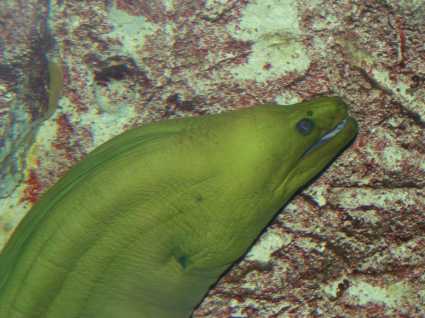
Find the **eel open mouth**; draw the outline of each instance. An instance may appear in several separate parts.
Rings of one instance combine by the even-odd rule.
[[[336,126],[331,130],[329,131],[313,144],[305,151],[301,157],[302,158],[321,146],[327,142],[331,139],[346,127],[348,120],[348,118],[346,118],[343,120]]]

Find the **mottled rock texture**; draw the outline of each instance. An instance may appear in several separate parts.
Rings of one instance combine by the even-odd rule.
[[[48,116],[48,106],[46,89],[48,80],[47,71],[47,58],[46,54],[52,45],[52,39],[47,29],[47,2],[38,0],[20,0],[14,1],[6,0],[0,2],[0,198],[8,197],[22,180],[26,164],[25,159],[28,147],[32,142],[38,124]]]

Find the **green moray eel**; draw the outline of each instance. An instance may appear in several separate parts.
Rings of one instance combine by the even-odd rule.
[[[0,255],[0,317],[19,318],[187,318],[204,297],[208,290],[229,267],[242,256],[277,212],[298,190],[327,166],[333,159],[354,137],[357,131],[356,122],[347,115],[347,108],[340,98],[323,97],[312,101],[286,106],[267,104],[203,117],[167,120],[127,131],[97,148],[75,166],[36,203],[18,226]]]

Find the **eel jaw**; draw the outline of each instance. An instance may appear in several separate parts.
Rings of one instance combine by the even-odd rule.
[[[318,140],[308,148],[306,150],[299,159],[302,159],[307,155],[312,152],[316,149],[320,147],[324,144],[328,142],[330,140],[345,128],[348,122],[348,118],[345,118],[332,129],[326,133]]]
[[[357,122],[352,118],[348,116],[335,125],[335,127],[328,131],[319,139],[305,150],[299,158],[294,164],[289,174],[279,183],[274,187],[273,191],[275,195],[283,195],[289,197],[298,189],[304,185],[310,180],[319,174],[342,150],[353,140],[357,133]]]

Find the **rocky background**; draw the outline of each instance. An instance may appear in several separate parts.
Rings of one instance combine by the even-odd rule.
[[[44,191],[52,185],[74,164],[101,143],[134,126],[171,117],[195,116],[267,102],[289,104],[310,99],[318,95],[339,95],[350,105],[351,113],[359,122],[360,132],[354,144],[319,178],[283,209],[244,258],[223,277],[195,312],[193,317],[425,317],[425,5],[423,1],[367,0],[360,1],[290,0],[199,0],[90,0],[1,0],[0,8],[0,238],[3,245],[16,225]]]

